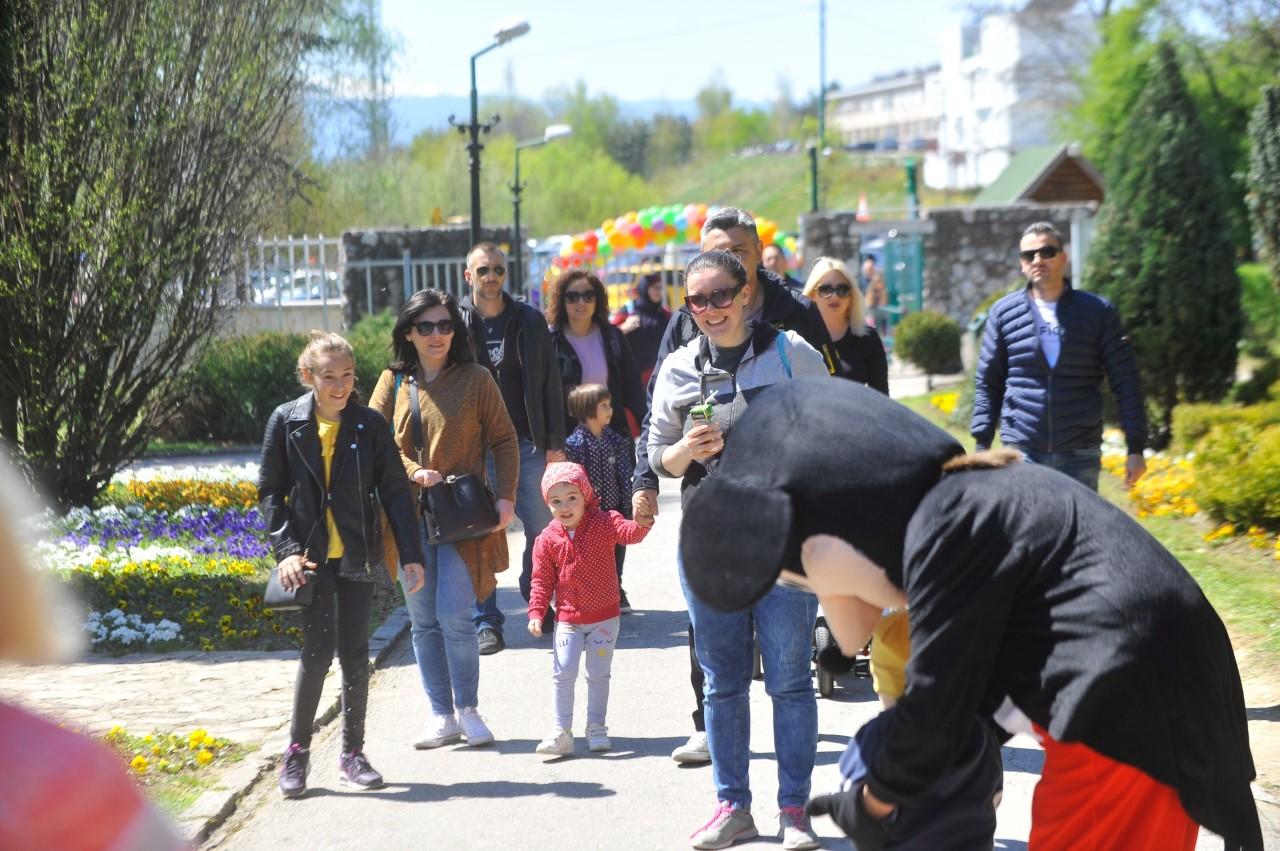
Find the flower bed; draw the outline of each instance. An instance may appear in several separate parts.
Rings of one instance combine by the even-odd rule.
[[[287,649],[299,646],[302,636],[295,616],[277,614],[262,608],[261,591],[272,562],[262,519],[256,507],[256,464],[233,467],[152,468],[113,479],[97,509],[77,508],[62,517],[47,515],[40,524],[43,540],[36,548],[37,558],[71,588],[87,610],[83,625],[90,648],[105,652],[187,649]]]

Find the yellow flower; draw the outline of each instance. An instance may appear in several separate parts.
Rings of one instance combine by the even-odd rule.
[[[158,745],[152,745],[151,749],[151,753],[155,756],[161,756],[163,753],[163,749]]]
[[[126,733],[125,729],[119,725],[114,725],[108,732],[105,738],[108,740],[112,740],[122,738]]]
[[[131,769],[138,774],[146,774],[148,770],[149,766],[148,760],[140,754],[134,757],[130,763]]]
[[[214,760],[214,755],[209,749],[201,749],[196,755],[196,761],[201,766],[205,766]]]
[[[188,737],[188,742],[190,750],[196,750],[200,748],[209,737],[206,729],[198,729],[191,732]]]

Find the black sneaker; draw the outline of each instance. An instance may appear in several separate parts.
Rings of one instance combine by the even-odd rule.
[[[342,753],[340,760],[340,772],[339,781],[341,785],[364,789],[377,789],[382,787],[384,782],[382,776],[374,769],[361,751]]]
[[[632,614],[632,608],[625,591],[620,588],[620,612],[623,614]]]
[[[505,641],[501,632],[491,627],[485,627],[478,631],[479,655],[493,655],[505,649]]]
[[[285,753],[279,773],[279,786],[282,796],[287,799],[301,798],[306,792],[306,779],[309,772],[309,750],[303,748],[297,743],[292,743]]]

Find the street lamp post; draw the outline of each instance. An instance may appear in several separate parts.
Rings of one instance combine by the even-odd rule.
[[[478,95],[476,79],[476,59],[486,53],[529,32],[531,27],[526,21],[516,21],[502,25],[494,35],[494,42],[470,57],[470,120],[468,124],[459,124],[453,115],[448,116],[450,125],[456,127],[460,134],[469,134],[470,140],[468,144],[470,184],[470,241],[473,246],[480,241],[481,215],[480,184],[480,153],[484,146],[479,141],[481,130],[487,135],[500,119],[495,113],[487,123],[478,122]]]
[[[540,146],[554,139],[569,136],[572,132],[571,126],[566,124],[556,124],[546,127],[543,137],[517,142],[515,148],[514,181],[509,187],[512,192],[514,223],[514,254],[512,266],[513,279],[520,288],[524,286],[524,274],[522,256],[523,242],[520,225],[520,195],[524,187],[520,180],[520,150]]]

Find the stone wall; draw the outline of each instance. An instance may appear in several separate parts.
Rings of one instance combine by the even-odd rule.
[[[965,207],[928,209],[922,221],[881,221],[859,222],[852,211],[811,214],[801,217],[801,233],[807,262],[824,255],[843,259],[856,270],[862,238],[870,234],[883,235],[893,230],[921,235],[923,243],[923,308],[947,314],[963,325],[969,321],[975,308],[991,293],[1004,290],[1021,279],[1017,250],[1020,233],[1031,222],[1047,220],[1054,223],[1066,236],[1074,267],[1081,267],[1096,208],[1092,205],[1024,205],[1001,207]]]
[[[343,284],[345,299],[344,323],[349,327],[369,311],[371,299],[372,313],[388,308],[398,310],[403,303],[405,286],[404,255],[407,250],[412,262],[464,258],[471,245],[469,227],[464,224],[426,228],[349,231],[342,234],[346,265]],[[460,278],[454,271],[420,266],[415,268],[415,290],[423,284],[461,294]],[[510,227],[483,227],[480,239],[506,246],[511,242],[512,232]],[[372,260],[379,265],[369,266]]]

